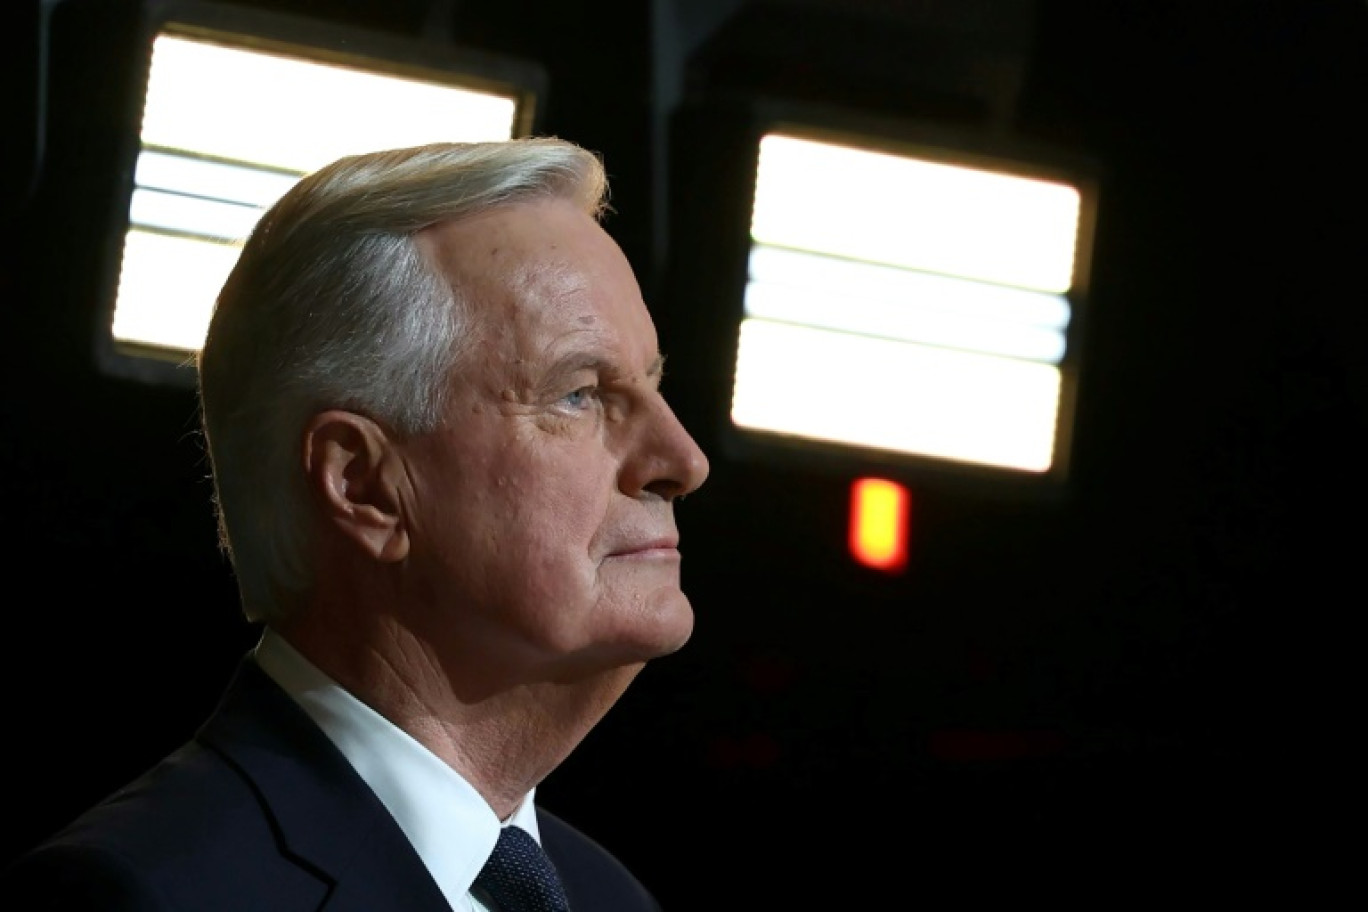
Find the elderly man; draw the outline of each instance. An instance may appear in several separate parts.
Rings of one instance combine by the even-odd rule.
[[[569,142],[536,138],[495,143],[434,145],[345,158],[305,178],[261,219],[219,299],[199,362],[201,404],[224,546],[232,561],[246,617],[263,628],[216,711],[190,743],[18,861],[0,883],[0,906],[29,909],[226,910],[642,910],[659,908],[649,891],[602,846],[534,803],[535,790],[614,704],[647,661],[679,650],[692,633],[692,608],[682,591],[674,501],[703,484],[708,462],[660,395],[663,357],[630,265],[599,223],[608,187],[599,159]]]

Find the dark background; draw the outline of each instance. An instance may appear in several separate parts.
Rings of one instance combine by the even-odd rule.
[[[541,61],[551,86],[540,127],[604,153],[618,211],[607,224],[639,272],[668,351],[692,318],[670,272],[708,252],[709,229],[679,214],[710,189],[682,179],[695,137],[676,131],[682,112],[759,92],[1010,133],[1087,154],[1103,171],[1070,492],[1064,499],[1028,502],[905,475],[913,496],[911,565],[896,578],[857,569],[844,550],[848,472],[740,463],[716,451],[712,416],[683,368],[666,392],[714,457],[711,482],[679,509],[697,633],[683,652],[654,664],[573,757],[541,787],[541,799],[611,846],[673,909],[741,907],[777,880],[781,894],[763,907],[1026,884],[1102,898],[1156,885],[1263,891],[1311,873],[1331,847],[1322,836],[1350,818],[1346,780],[1355,656],[1351,619],[1363,609],[1365,358],[1364,114],[1368,109],[1368,7],[1360,0],[1256,3],[1059,0],[833,2],[258,0],[256,6]],[[0,465],[5,521],[5,812],[0,815],[0,851],[5,858],[46,835],[192,734],[255,633],[239,620],[232,578],[216,547],[192,392],[103,375],[92,355],[129,85],[135,3],[101,0],[105,26],[81,42],[40,42],[40,10],[59,25],[95,0],[6,4],[6,247]],[[864,857],[877,833],[892,869],[839,873],[839,863]]]

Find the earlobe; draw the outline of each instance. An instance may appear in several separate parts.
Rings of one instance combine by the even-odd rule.
[[[382,428],[366,417],[344,410],[330,410],[314,416],[305,429],[303,452],[306,474],[323,522],[342,534],[375,560],[392,563],[407,556],[409,542],[399,486],[402,467],[396,457],[392,442]]]

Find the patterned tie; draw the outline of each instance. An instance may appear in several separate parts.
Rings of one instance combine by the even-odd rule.
[[[531,835],[521,828],[509,825],[502,828],[493,852],[474,882],[493,898],[502,912],[569,912],[569,905],[556,872],[549,858]]]

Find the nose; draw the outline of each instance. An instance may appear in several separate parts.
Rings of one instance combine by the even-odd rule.
[[[635,497],[647,493],[668,501],[696,491],[704,482],[709,472],[708,459],[696,442],[683,426],[662,396],[657,393],[652,399],[649,408],[642,414],[630,455],[624,462],[620,481],[623,492]]]

